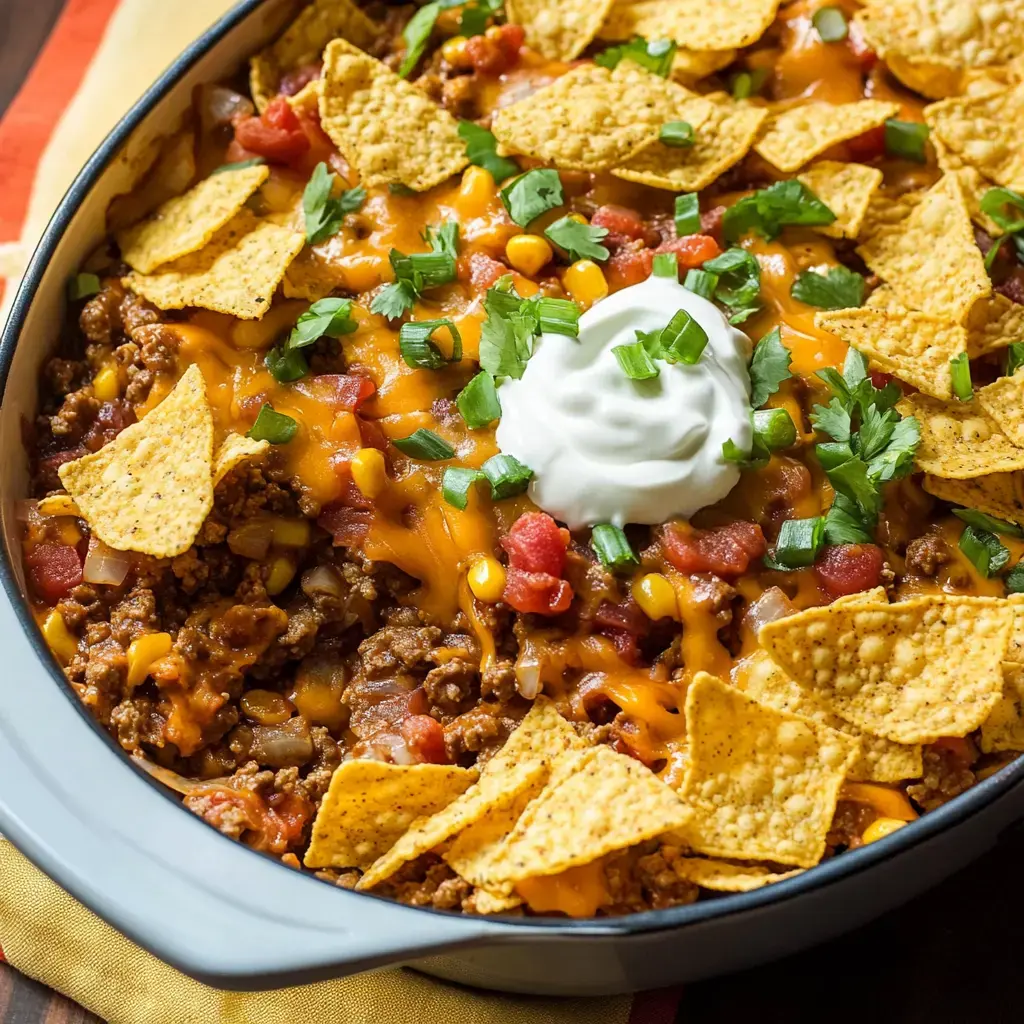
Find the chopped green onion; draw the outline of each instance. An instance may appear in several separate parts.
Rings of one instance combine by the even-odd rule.
[[[544,297],[536,304],[536,313],[540,333],[554,333],[576,338],[579,334],[579,324],[580,308],[573,300]]]
[[[685,193],[675,197],[674,218],[677,236],[683,237],[700,233],[701,229],[699,202],[699,195],[695,193]]]
[[[359,326],[351,317],[352,303],[350,299],[326,298],[313,303],[306,312],[300,315],[288,339],[287,345],[288,349],[298,349],[312,344],[321,337],[337,338],[355,331]]]
[[[276,381],[280,383],[291,383],[304,377],[309,373],[309,368],[306,358],[300,349],[293,349],[285,345],[278,345],[268,350],[264,358],[264,363]]]
[[[659,140],[662,145],[675,148],[688,148],[693,146],[695,142],[695,134],[692,125],[685,121],[674,121],[663,124],[659,130]]]
[[[659,371],[641,341],[614,346],[612,351],[625,375],[632,380],[646,380],[658,377]]]
[[[670,363],[681,362],[688,365],[696,365],[708,343],[708,335],[698,322],[685,310],[680,309],[673,316],[660,335],[660,343],[664,352],[664,358]]]
[[[803,568],[812,565],[824,542],[825,518],[820,516],[815,518],[787,520],[782,524],[774,551],[774,561],[787,569]]]
[[[985,531],[1017,538],[1024,538],[1024,530],[1021,526],[976,510],[963,508],[952,509],[953,514],[969,525]]]
[[[1007,575],[1005,579],[1006,591],[1011,594],[1018,593],[1024,593],[1024,559],[1021,559]]]
[[[613,570],[640,564],[639,560],[632,548],[622,529],[612,524],[604,523],[592,527],[591,546],[603,565]]]
[[[239,170],[262,165],[266,163],[266,159],[260,156],[256,156],[245,160],[220,165],[210,172],[213,175]]]
[[[483,473],[479,470],[453,466],[445,467],[442,479],[442,496],[447,503],[461,510],[465,510],[468,503],[469,490],[476,482],[486,479]]]
[[[864,278],[859,274],[841,265],[828,268],[824,275],[811,270],[804,271],[797,276],[791,288],[791,296],[809,305],[825,309],[842,309],[860,306],[863,302],[864,286]]]
[[[659,253],[654,256],[652,271],[653,276],[669,278],[678,281],[678,259],[676,253]]]
[[[668,77],[671,70],[676,49],[676,43],[670,39],[648,40],[641,37],[637,37],[628,42],[608,48],[594,57],[595,64],[613,70],[623,58],[631,60],[647,70],[661,77]]]
[[[389,257],[399,280],[411,280],[418,293],[424,289],[438,286],[453,281],[456,276],[455,258],[448,252],[436,251],[406,255],[392,248]]]
[[[1007,353],[1006,367],[1005,376],[1012,376],[1016,373],[1017,369],[1024,365],[1024,342],[1013,342],[1008,346]]]
[[[101,281],[98,275],[90,273],[80,273],[69,279],[67,287],[67,296],[69,301],[79,301],[90,297],[99,293],[101,289]]]
[[[1024,230],[1024,217],[1012,215],[1007,208],[1015,210],[1019,213],[1024,213],[1024,196],[1017,192],[1008,188],[995,187],[987,190],[980,201],[980,211],[990,217],[1005,234],[1012,234]]]
[[[687,289],[710,301],[714,298],[719,279],[716,274],[700,269],[690,269],[687,274],[683,284]]]
[[[925,147],[929,134],[929,129],[927,124],[890,119],[885,122],[884,130],[885,150],[888,155],[905,159],[919,163],[925,163],[927,159]]]
[[[589,259],[606,262],[610,255],[609,249],[599,243],[608,235],[608,229],[582,222],[567,216],[557,220],[545,229],[544,234],[555,245],[568,253],[571,260]]]
[[[399,350],[406,364],[412,368],[429,369],[433,370],[442,368],[450,362],[459,362],[462,357],[462,341],[460,333],[451,320],[446,318],[437,320],[410,321],[401,325],[399,337]],[[431,340],[434,331],[446,326],[453,340],[451,359],[446,358],[438,346]]]
[[[952,388],[955,395],[960,401],[967,402],[971,401],[974,396],[969,359],[966,352],[962,352],[950,359],[950,368],[952,379]]]
[[[290,442],[294,437],[298,429],[298,422],[291,417],[274,411],[270,404],[263,404],[253,425],[248,432],[246,436],[258,441],[264,440],[272,444],[278,445]]]
[[[404,438],[395,438],[392,442],[399,451],[414,459],[425,461],[441,461],[455,457],[455,450],[450,444],[433,432],[425,428],[419,428],[412,434]]]
[[[493,456],[484,462],[481,469],[491,485],[492,499],[497,500],[512,497],[525,492],[534,471],[521,463],[512,456],[503,453]]]
[[[790,415],[785,409],[775,408],[754,411],[752,419],[755,435],[769,452],[775,451],[791,447],[796,441],[796,428]]]
[[[501,406],[493,376],[485,370],[481,370],[462,390],[457,397],[456,403],[460,413],[470,429],[478,429],[486,426],[501,416]]]
[[[766,81],[769,73],[767,69],[762,68],[749,72],[741,72],[732,77],[731,92],[734,99],[739,100],[748,99],[752,96],[758,94]]]
[[[466,155],[470,163],[482,167],[490,173],[496,184],[500,184],[510,177],[519,173],[520,169],[516,161],[510,158],[499,156],[496,151],[497,141],[493,133],[471,121],[461,120],[458,129],[460,137],[466,144]]]
[[[848,26],[846,18],[842,10],[836,7],[820,7],[812,17],[812,23],[822,41],[828,43],[839,42],[845,40],[848,34]]]
[[[564,195],[560,179],[557,171],[549,168],[538,168],[526,172],[501,189],[499,195],[511,219],[519,226],[526,227],[541,214],[564,204]]]
[[[959,549],[983,577],[988,578],[1004,566],[1009,558],[1010,551],[1003,546],[995,535],[987,531],[968,525],[964,529],[959,542]]]
[[[722,453],[723,457],[727,462],[739,464],[744,464],[749,460],[750,453],[742,449],[730,438],[723,443],[722,448]]]

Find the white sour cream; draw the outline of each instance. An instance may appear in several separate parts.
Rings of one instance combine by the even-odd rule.
[[[574,529],[603,522],[657,524],[677,515],[685,517],[723,498],[738,482],[739,470],[722,457],[722,444],[731,439],[745,452],[751,444],[749,360],[752,346],[747,336],[730,325],[717,307],[670,278],[652,276],[642,283],[618,291],[581,316],[579,339],[548,333],[540,337],[522,378],[503,381],[499,393],[503,413],[497,429],[498,446],[534,470],[529,496],[541,508]],[[656,363],[661,373],[654,380],[634,381],[625,376],[612,350],[614,346],[636,342],[636,330],[648,332],[661,330],[679,309],[685,309],[707,333],[709,341],[697,365]]]

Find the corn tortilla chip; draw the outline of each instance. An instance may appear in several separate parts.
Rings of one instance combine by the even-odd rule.
[[[612,6],[613,0],[506,0],[508,23],[521,25],[525,28],[527,45],[549,60],[573,61],[595,37]]]
[[[925,474],[922,483],[923,489],[928,493],[950,503],[979,511],[1011,522],[1024,523],[1024,477],[1019,473],[996,473],[967,480],[952,480]]]
[[[214,454],[212,473],[215,488],[226,475],[243,462],[260,457],[269,451],[270,443],[264,440],[257,440],[235,433],[229,433],[223,440]]]
[[[673,866],[676,875],[708,890],[723,892],[746,892],[802,874],[803,869],[799,868],[784,872],[774,872],[770,869],[762,866],[737,864],[719,860],[699,858],[686,858],[676,862]]]
[[[991,294],[992,286],[976,243],[960,180],[956,174],[945,174],[920,200],[905,219],[867,236],[857,250],[869,267],[891,286],[898,299],[908,306],[959,323],[966,323],[975,302]]]
[[[1010,594],[1006,600],[1014,615],[1013,626],[1011,633],[1010,641],[1005,661],[1009,663],[1024,665],[1024,594]]]
[[[967,331],[961,326],[920,313],[908,311],[898,314],[864,308],[822,312],[815,315],[815,325],[837,337],[867,356],[872,364],[919,389],[923,393],[942,399],[952,398],[952,378],[949,360],[966,351]]]
[[[1024,664],[1005,663],[1003,667],[1004,679],[1004,688],[1000,699],[981,726],[980,746],[984,753],[1003,751],[1024,751]]]
[[[508,910],[521,906],[523,902],[522,898],[514,894],[508,895],[493,894],[483,889],[475,889],[468,898],[468,903],[472,908],[472,912],[483,915],[502,913]],[[462,906],[467,910],[467,903]]]
[[[872,198],[882,181],[883,175],[881,170],[861,164],[832,161],[818,161],[798,176],[800,181],[819,197],[836,216],[835,223],[815,228],[819,233],[835,238],[857,238]]]
[[[696,133],[696,141],[692,147],[672,149],[657,142],[648,146],[622,166],[614,168],[612,172],[616,177],[654,187],[676,191],[700,191],[741,160],[748,153],[768,112],[747,103],[737,103],[721,94],[699,97],[712,105],[709,116]]]
[[[774,116],[754,148],[760,155],[782,171],[791,172],[798,170],[821,153],[839,143],[858,136],[881,125],[899,112],[899,104],[870,100],[862,100],[845,104],[835,104],[816,102],[792,108]]]
[[[117,550],[142,552],[157,557],[174,557],[190,548],[213,504],[212,466],[213,450],[213,423],[202,372],[194,364],[185,372],[172,391],[143,420],[126,428],[116,438],[98,451],[60,466],[59,477],[97,538]]]
[[[976,392],[976,398],[979,405],[996,423],[1014,445],[1024,447],[1024,372],[1019,370],[1013,376],[1000,378]]]
[[[794,681],[761,650],[737,665],[733,673],[733,685],[744,694],[764,706],[785,714],[795,715],[847,735],[861,743],[860,755],[850,768],[847,777],[854,781],[893,782],[919,777],[922,771],[922,751],[920,745],[905,745],[865,732],[831,712],[817,696]],[[861,605],[879,603],[879,597],[869,592],[838,600]],[[883,588],[880,603],[887,604]]]
[[[869,590],[839,597],[832,602],[832,606],[876,604],[889,604],[888,594],[884,586],[878,586]]]
[[[534,701],[530,709],[502,747],[487,764],[487,770],[495,772],[506,771],[516,764],[529,760],[545,762],[549,765],[564,753],[575,750],[584,750],[587,745],[566,719],[561,716],[553,702],[541,693]]]
[[[692,815],[676,794],[642,764],[603,745],[580,753],[564,755],[575,760],[573,772],[554,785],[550,785],[526,809],[497,855],[487,865],[480,882],[488,890],[529,878],[551,875],[595,861],[609,852],[622,849],[669,830],[683,827]]]
[[[967,346],[969,358],[974,359],[1007,347],[1014,342],[1024,341],[1024,306],[1016,303],[1001,294],[994,294],[988,299],[977,302],[970,319]]]
[[[993,183],[987,180],[973,167],[963,164],[961,159],[944,145],[936,135],[934,144],[939,157],[939,165],[945,173],[955,173],[959,178],[970,218],[972,222],[981,228],[994,238],[1000,236],[1003,232],[988,215],[981,211],[981,202],[987,191],[993,187]]]
[[[907,307],[897,300],[892,289],[886,285],[881,285],[875,289],[863,304],[863,308],[877,310],[897,315],[901,315],[907,311]]]
[[[671,39],[681,46],[696,50],[726,50],[748,46],[759,39],[772,23],[781,0],[731,0],[719,3],[708,3],[704,0],[641,0],[635,3],[621,3],[614,6],[598,34],[601,39],[624,40],[639,36],[649,39]]]
[[[673,79],[685,85],[692,84],[726,67],[736,59],[736,50],[692,50],[680,48],[675,53],[670,74]]]
[[[906,192],[894,197],[881,189],[871,197],[858,238],[870,239],[876,235],[884,233],[901,225],[925,197],[927,191],[916,191]]]
[[[334,773],[313,825],[310,844],[304,858],[305,867],[367,868],[394,845],[416,819],[439,812],[462,794],[478,777],[475,770],[452,766],[428,764],[398,765],[375,761],[357,759],[343,762]]]
[[[998,599],[934,595],[883,606],[850,606],[814,608],[762,626],[759,641],[775,662],[804,688],[814,691],[831,711],[869,732],[906,744],[928,742],[939,736],[963,736],[979,726],[994,706],[1002,689],[1001,664],[1006,653],[1013,617],[1010,607]]]
[[[455,118],[414,86],[400,78],[384,64],[339,38],[326,47],[320,98],[321,123],[325,131],[358,174],[365,188],[397,183],[422,192],[460,172],[468,162]]]
[[[117,234],[122,259],[138,272],[148,274],[161,265],[202,249],[243,207],[249,198],[269,176],[269,169],[265,164],[211,175],[184,194],[166,202],[150,217],[140,223]]]
[[[814,866],[822,857],[842,782],[860,752],[858,741],[821,724],[763,706],[707,673],[699,672],[688,689],[686,709],[690,761],[680,794],[695,813],[686,833],[694,851],[716,857],[762,860],[801,867]]]

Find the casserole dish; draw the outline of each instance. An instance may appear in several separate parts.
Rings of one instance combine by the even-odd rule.
[[[111,197],[127,187],[138,152],[176,120],[193,87],[240,63],[276,33],[291,12],[284,3],[244,3],[186,52],[121,123],[79,176],[49,226],[14,303],[0,351],[5,600],[0,615],[7,660],[0,684],[1,764],[5,783],[0,794],[0,829],[57,882],[133,940],[201,981],[230,988],[270,988],[402,962],[465,984],[530,993],[599,994],[654,987],[736,969],[795,950],[858,924],[917,893],[986,849],[1021,812],[1021,766],[1016,762],[949,804],[886,839],[767,889],[668,910],[598,921],[486,920],[400,906],[373,896],[326,888],[222,837],[180,808],[125,759],[79,705],[40,637],[25,600],[14,504],[28,492],[20,425],[32,416],[45,339],[56,336],[64,283],[103,234],[104,213]]]

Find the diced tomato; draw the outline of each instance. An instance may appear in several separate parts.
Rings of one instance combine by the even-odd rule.
[[[884,155],[885,149],[885,126],[880,126],[852,139],[848,140],[845,144],[851,160],[858,162],[868,162]]]
[[[851,21],[848,26],[847,45],[851,52],[858,61],[863,71],[870,71],[878,61],[878,55],[870,46],[864,36],[860,24],[855,21]]]
[[[653,267],[654,251],[647,248],[639,250],[621,250],[611,256],[606,266],[606,276],[611,292],[642,282],[650,277]]]
[[[606,628],[601,631],[613,644],[619,657],[629,665],[639,664],[640,654],[636,636],[626,631],[610,628]]]
[[[534,573],[515,568],[509,568],[503,598],[515,611],[545,615],[556,615],[568,610],[573,597],[573,591],[568,582],[546,573]]]
[[[509,268],[504,264],[483,253],[473,252],[467,257],[461,258],[458,265],[460,280],[468,279],[473,291],[482,294],[495,285],[499,279],[510,272]]]
[[[78,551],[74,546],[56,543],[43,543],[34,547],[25,560],[29,570],[30,583],[37,594],[48,603],[53,604],[64,598],[71,589],[82,582],[83,563]]]
[[[644,239],[646,232],[644,221],[637,212],[622,206],[610,204],[599,207],[593,215],[591,221],[592,226],[605,228],[611,233],[625,236],[630,239],[635,240]]]
[[[349,506],[340,501],[324,506],[316,523],[332,535],[334,546],[358,547],[365,539],[372,517],[372,512],[368,510]]]
[[[356,412],[365,401],[372,397],[376,390],[376,385],[370,378],[356,374],[320,374],[297,383],[296,387],[301,391],[329,405],[337,412],[345,411]]]
[[[722,205],[718,205],[707,211],[701,214],[700,218],[702,234],[713,237],[720,246],[723,240],[722,231],[723,220],[726,207]]]
[[[357,417],[357,421],[363,446],[375,448],[383,452],[387,452],[389,445],[389,440],[376,421],[366,419],[362,417]]]
[[[268,806],[263,815],[262,838],[257,840],[254,845],[269,852],[280,854],[299,841],[307,823],[312,816],[313,809],[309,801],[296,793],[273,793],[266,798]]]
[[[962,737],[940,737],[933,742],[932,746],[948,752],[960,765],[965,768],[972,764],[977,757],[977,752],[970,740]]]
[[[881,548],[871,544],[847,544],[826,547],[814,567],[814,571],[825,590],[833,597],[849,595],[868,590],[879,585],[885,557]]]
[[[671,524],[663,530],[662,542],[666,557],[676,568],[685,573],[711,572],[721,576],[738,576],[747,571],[751,561],[764,555],[768,547],[760,527],[753,523],[739,521],[707,530],[694,530]]]
[[[481,74],[495,76],[505,73],[518,63],[520,53],[525,37],[523,26],[509,24],[488,30],[488,34],[475,36],[467,40],[465,48],[466,57],[475,71]]]
[[[446,764],[449,760],[445,744],[443,727],[434,719],[427,715],[411,715],[402,722],[400,731],[408,749],[419,762],[439,764]]]
[[[561,531],[552,517],[542,512],[523,513],[516,521],[508,534],[501,539],[502,546],[509,554],[509,562],[512,567],[530,573],[542,573],[557,577],[563,575],[567,545],[567,536]]]
[[[283,96],[271,101],[262,115],[242,119],[235,123],[235,141],[247,151],[264,157],[269,161],[287,163],[301,156],[309,150],[310,143],[299,119],[289,103]]]
[[[870,371],[869,376],[874,387],[878,389],[882,389],[888,384],[894,380],[893,375],[882,371]]]
[[[278,89],[279,94],[285,96],[292,96],[297,94],[308,84],[319,79],[322,73],[322,62],[317,62],[303,65],[284,74],[281,79]]]
[[[698,268],[706,261],[720,255],[721,250],[716,240],[708,235],[698,234],[669,240],[658,246],[655,252],[660,253],[672,252],[676,254],[679,268],[685,270]]]
[[[646,635],[650,629],[650,621],[633,599],[615,605],[609,601],[604,601],[598,609],[594,617],[594,622],[601,627],[606,627],[609,631],[616,630],[637,636]]]

